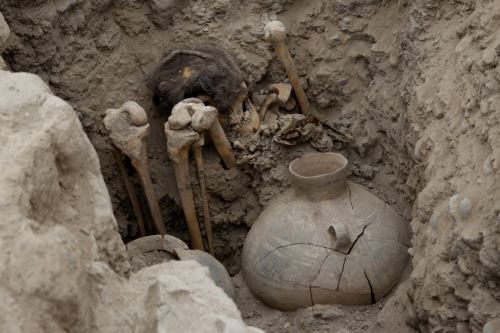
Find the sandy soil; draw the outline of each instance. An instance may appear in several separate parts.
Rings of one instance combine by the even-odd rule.
[[[384,301],[372,306],[359,306],[351,307],[336,305],[316,305],[312,307],[290,312],[283,312],[268,307],[253,296],[251,292],[246,285],[241,273],[236,275],[233,279],[236,289],[235,301],[242,314],[243,320],[249,325],[261,328],[267,332],[274,332],[278,333],[293,332],[367,332],[369,328],[375,324],[377,315],[383,306]]]

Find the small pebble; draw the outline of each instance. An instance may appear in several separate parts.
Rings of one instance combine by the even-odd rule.
[[[483,174],[487,176],[492,174],[493,172],[493,160],[491,156],[489,156],[485,161],[483,165]]]
[[[241,141],[237,140],[233,142],[233,146],[235,149],[244,150],[245,148],[244,144],[241,143]]]
[[[437,229],[438,224],[438,220],[436,215],[437,214],[433,213],[429,220],[429,223],[433,229]]]
[[[457,220],[463,220],[467,219],[470,215],[472,209],[472,205],[470,200],[466,197],[464,197],[458,194],[451,196],[448,203],[449,209],[449,213]]]
[[[489,321],[484,325],[483,329],[483,333],[496,333],[500,332],[500,318],[496,318]]]
[[[462,199],[459,204],[459,211],[460,215],[463,219],[467,219],[470,215],[472,209],[470,200],[466,197]]]
[[[456,324],[456,332],[459,333],[469,333],[472,331],[469,328],[469,327],[468,323],[460,322]]]

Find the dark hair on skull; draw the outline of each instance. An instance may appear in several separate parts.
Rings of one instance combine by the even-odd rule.
[[[204,95],[211,97],[219,111],[224,112],[233,104],[238,96],[245,92],[245,88],[241,86],[245,78],[233,58],[224,50],[214,46],[206,46],[171,50],[162,60],[149,79],[150,86],[153,91],[153,101],[162,114],[169,114],[174,105],[186,98]]]

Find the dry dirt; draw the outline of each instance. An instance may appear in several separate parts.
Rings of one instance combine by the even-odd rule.
[[[334,139],[334,149],[349,157],[352,172],[351,180],[365,185],[392,205],[411,225],[413,233],[409,278],[383,303],[360,309],[331,307],[316,319],[311,309],[293,314],[284,314],[262,307],[241,287],[236,300],[246,321],[271,332],[296,330],[365,331],[479,332],[500,313],[500,182],[499,178],[500,158],[500,2],[496,0],[333,0],[230,1],[226,0],[86,0],[0,0],[0,9],[12,31],[2,55],[12,70],[36,73],[46,81],[54,92],[72,105],[97,152],[122,239],[137,238],[133,215],[117,168],[110,152],[102,121],[106,109],[119,107],[125,100],[135,100],[147,110],[152,128],[148,144],[152,177],[168,231],[185,240],[187,235],[178,201],[162,129],[165,119],[154,110],[146,83],[147,77],[167,50],[186,44],[215,43],[231,52],[247,76],[253,101],[262,104],[268,83],[283,82],[286,77],[270,46],[263,38],[263,27],[269,20],[278,19],[284,22],[290,32],[289,45],[315,113],[322,120],[352,133],[354,140],[346,144]],[[233,275],[238,273],[241,246],[247,231],[265,204],[288,186],[287,165],[294,158],[314,149],[307,143],[288,148],[264,139],[238,151],[238,167],[228,171],[223,169],[213,151],[205,149],[211,210],[215,226],[216,255]],[[301,327],[301,321],[314,326]]]

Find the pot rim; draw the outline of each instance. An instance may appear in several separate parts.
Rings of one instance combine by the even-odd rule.
[[[334,176],[338,175],[341,176],[342,172],[346,169],[348,165],[348,161],[346,157],[339,153],[329,152],[315,152],[311,153],[307,153],[302,156],[291,161],[289,165],[289,170],[293,177],[297,179],[301,179],[305,180],[310,179],[318,179],[322,177],[329,176]],[[297,170],[297,164],[307,159],[311,157],[327,158],[332,162],[336,162],[338,166],[334,167],[332,164],[332,171],[320,172],[316,174],[312,175],[305,175]]]

